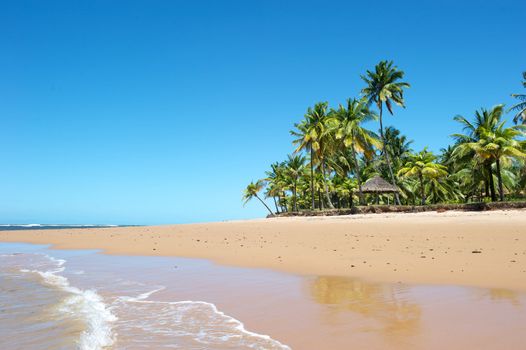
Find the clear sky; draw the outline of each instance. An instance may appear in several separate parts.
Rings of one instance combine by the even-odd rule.
[[[0,1],[0,161],[0,223],[89,223],[158,224],[245,218],[263,216],[265,211],[256,201],[243,208],[240,193],[249,181],[263,176],[270,163],[284,159],[292,150],[289,129],[302,118],[307,107],[319,101],[328,101],[333,106],[358,93],[363,86],[359,76],[382,59],[392,59],[405,73],[412,86],[406,96],[407,108],[385,119],[411,138],[417,151],[426,145],[436,152],[451,142],[449,135],[459,130],[451,118],[457,114],[471,116],[475,109],[501,103],[512,104],[511,93],[521,91],[521,72],[526,70],[526,1],[274,1],[21,1]]]

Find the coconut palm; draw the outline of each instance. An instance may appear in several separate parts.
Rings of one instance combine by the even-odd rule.
[[[516,176],[515,182],[514,191],[516,195],[520,195],[525,189],[526,191],[526,169],[525,162],[523,161],[521,162],[515,162],[509,170],[513,172]],[[523,145],[522,150],[525,154],[526,152],[526,140],[522,142]]]
[[[474,151],[477,156],[492,163],[495,162],[496,166],[496,174],[498,182],[500,200],[504,202],[504,191],[501,166],[502,161],[508,161],[512,158],[526,159],[526,154],[522,151],[520,142],[516,139],[520,136],[524,135],[519,126],[505,128],[505,121],[501,121],[494,129],[481,128],[480,133],[479,141],[466,144],[466,146]]]
[[[271,165],[271,170],[266,172],[267,177],[264,179],[267,183],[268,188],[266,193],[269,197],[271,195],[278,198],[277,203],[280,206],[282,211],[286,211],[287,208],[284,204],[286,185],[285,166],[283,162],[276,162]]]
[[[410,177],[401,177],[397,183],[397,186],[400,190],[400,194],[401,202],[406,205],[416,205],[418,197],[418,193],[420,193],[419,181],[417,179]]]
[[[314,210],[315,208],[314,180],[314,147],[316,132],[312,124],[309,123],[307,118],[305,115],[305,119],[300,122],[294,124],[295,130],[290,131],[291,135],[297,138],[293,142],[293,144],[298,145],[294,152],[299,152],[303,150],[307,151],[310,155],[309,161],[310,167],[310,181],[311,203],[311,209]]]
[[[404,163],[406,159],[412,152],[411,145],[414,140],[410,140],[397,129],[393,126],[385,127],[385,132],[384,132],[386,143],[388,146],[388,151],[392,164],[395,174],[397,171],[397,167]]]
[[[418,179],[421,193],[421,204],[426,205],[426,194],[424,180],[435,179],[447,176],[448,174],[445,166],[442,165],[435,162],[437,158],[433,153],[424,148],[424,150],[416,154],[410,156],[409,159],[399,171],[397,176],[408,177],[413,177]]]
[[[499,124],[503,113],[503,105],[498,105],[489,110],[483,108],[479,111],[476,111],[473,122],[460,115],[454,117],[454,120],[460,123],[463,127],[464,134],[453,134],[452,136],[456,141],[455,149],[452,154],[456,161],[464,166],[471,163],[475,160],[480,172],[485,173],[492,202],[497,200],[493,176],[492,160],[481,156],[476,157],[477,153],[472,146],[480,140],[483,130],[490,131],[494,131]]]
[[[368,121],[375,120],[376,116],[370,110],[366,99],[356,100],[358,99],[347,99],[347,106],[340,105],[338,110],[334,111],[336,134],[335,132],[336,139],[341,140],[345,148],[350,150],[355,171],[354,172],[357,179],[360,203],[363,205],[362,183],[360,173],[360,165],[357,159],[357,153],[361,154],[370,159],[374,156],[375,148],[381,148],[381,142],[373,132],[362,127],[362,124]]]
[[[507,160],[503,159],[502,161],[503,165],[501,171],[502,180],[504,189],[504,191],[514,195],[520,194],[520,190],[524,187],[520,187],[521,175],[521,169],[524,168],[523,164],[523,160]]]
[[[330,199],[328,188],[325,177],[326,176],[325,161],[330,142],[329,136],[330,130],[330,118],[327,112],[328,106],[328,102],[322,102],[315,104],[314,108],[309,107],[303,121],[294,125],[296,129],[290,132],[296,138],[293,142],[297,147],[295,153],[304,150],[310,153],[311,184],[312,204],[312,209],[314,209],[314,161],[316,160],[320,162],[322,174],[324,182],[324,187],[327,201],[330,208],[334,208]]]
[[[511,94],[513,95],[510,95],[520,101],[514,105],[510,108],[510,112],[512,110],[517,112],[515,116],[514,117],[513,121],[517,124],[519,123],[526,124],[526,94]],[[523,80],[522,84],[525,89],[526,87],[526,71],[522,73],[523,79]]]
[[[455,201],[456,202],[463,200],[465,198],[460,190],[459,185],[455,180],[453,176],[449,175],[444,177],[442,176],[429,178],[426,185],[426,193],[430,193],[429,194],[426,199],[435,204],[441,202]]]
[[[445,148],[440,148],[441,154],[439,157],[440,163],[446,167],[449,173],[453,173],[454,171],[454,157],[453,159],[454,146],[450,145],[449,145]]]
[[[462,133],[452,135],[456,143],[442,149],[439,159],[426,149],[416,154],[411,150],[411,141],[392,126],[384,128],[382,117],[384,106],[392,115],[394,104],[404,107],[403,93],[409,84],[403,81],[404,73],[390,62],[382,61],[362,78],[368,84],[362,91],[363,99],[349,99],[337,109],[330,110],[326,102],[318,103],[308,109],[302,121],[296,124],[293,131],[295,150],[286,161],[272,164],[266,178],[250,184],[244,192],[244,202],[256,197],[272,212],[258,194],[265,187],[265,198],[272,198],[277,212],[296,211],[306,208],[334,208],[333,201],[340,208],[348,203],[351,207],[356,196],[363,202],[362,183],[373,176],[388,178],[400,189],[400,196],[395,197],[396,204],[434,203],[484,200],[490,197],[492,201],[503,200],[505,192],[518,197],[526,195],[526,118],[525,111],[526,95],[514,95],[520,102],[511,108],[517,111],[514,122],[518,125],[508,128],[502,118],[504,110],[502,105],[477,111],[471,120],[458,115],[453,119],[460,123],[463,129]],[[363,127],[366,121],[374,120],[377,116],[370,110],[371,104],[377,105],[380,128],[379,136]],[[526,88],[526,71],[523,84]]]
[[[322,210],[324,209],[324,205],[322,192],[325,186],[321,172],[315,172],[314,175],[314,189],[315,197],[317,193],[318,209]]]
[[[353,195],[357,187],[357,180],[351,178],[343,177],[336,174],[333,179],[333,183],[335,188],[334,190],[337,196],[338,207],[341,208],[342,206],[342,199],[344,202],[347,197],[347,204],[350,209],[353,205]]]
[[[275,185],[271,183],[268,183],[265,192],[265,198],[272,198],[275,206],[276,213],[280,213],[281,212],[279,208],[278,204],[281,200],[280,189]],[[275,199],[278,198],[278,200]]]
[[[256,198],[262,203],[272,216],[274,214],[272,211],[264,201],[260,198],[258,194],[265,186],[265,181],[261,180],[257,180],[256,182],[250,182],[250,183],[246,188],[243,193],[243,201],[245,206],[251,199]]]
[[[300,155],[288,155],[288,158],[285,164],[286,173],[291,183],[291,187],[293,199],[293,211],[298,212],[297,199],[297,191],[298,181],[303,172],[305,163],[305,157]]]
[[[298,208],[306,208],[304,209],[310,208],[311,204],[311,200],[310,183],[311,182],[310,173],[306,164],[300,177],[299,178],[297,186],[298,203],[297,204]]]
[[[383,121],[383,105],[385,105],[391,115],[393,115],[393,103],[405,108],[403,95],[404,89],[411,86],[406,82],[400,81],[404,76],[404,72],[393,66],[393,61],[381,61],[376,66],[374,71],[367,70],[366,76],[361,77],[367,85],[362,91],[364,95],[370,103],[375,103],[379,110],[380,135],[383,145],[383,153],[392,183],[396,183],[393,171],[389,157],[389,153],[387,150],[386,140],[384,136]],[[396,204],[401,204],[397,194],[395,195]]]

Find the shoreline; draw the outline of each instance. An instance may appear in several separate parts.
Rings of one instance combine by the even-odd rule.
[[[0,231],[0,242],[12,242],[50,244],[52,249],[100,249],[103,254],[182,257],[206,259],[224,265],[266,268],[302,275],[321,275],[354,277],[377,282],[399,282],[413,284],[455,285],[522,290],[526,290],[526,210],[506,210],[506,211],[422,213],[408,214],[393,213],[370,215],[365,214],[331,217],[294,217],[179,225],[45,230]]]
[[[500,346],[509,349],[519,349],[524,342],[523,324],[526,320],[526,293],[516,291],[450,286],[428,286],[393,283],[375,283],[349,277],[317,276],[300,276],[271,270],[222,266],[206,260],[151,256],[135,257],[100,254],[94,251],[54,250],[41,246],[0,244],[0,250],[13,253],[4,267],[15,266],[33,267],[25,273],[34,274],[34,268],[64,277],[67,284],[73,286],[73,293],[94,290],[100,298],[89,299],[102,302],[94,311],[100,316],[106,315],[105,310],[111,310],[112,317],[102,324],[106,330],[113,348],[120,349],[142,342],[144,347],[159,349],[168,344],[185,348],[196,339],[201,340],[203,329],[224,333],[225,337],[212,337],[209,341],[218,341],[216,349],[246,348],[238,342],[250,343],[260,349],[348,349],[350,343],[361,349],[463,349],[474,347],[481,349],[493,349]],[[48,269],[39,264],[31,266],[32,252],[59,264],[64,270]],[[19,288],[33,300],[34,288]],[[43,343],[37,343],[25,344],[28,349],[40,349]],[[163,333],[152,336],[152,329],[161,329]],[[27,324],[32,327],[35,317],[33,313]],[[230,327],[224,328],[225,323],[217,323],[217,316]],[[19,300],[16,296],[12,302],[16,308]],[[17,290],[16,286],[5,285],[9,290]],[[40,314],[44,322],[48,320],[47,314]],[[71,341],[83,331],[80,327]],[[201,327],[192,327],[193,322],[198,322]],[[180,325],[181,318],[187,321]]]

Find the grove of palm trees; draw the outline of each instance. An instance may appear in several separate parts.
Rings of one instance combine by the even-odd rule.
[[[452,143],[436,154],[427,149],[415,150],[411,147],[412,141],[393,126],[384,126],[386,115],[396,116],[396,108],[405,108],[404,93],[411,85],[404,80],[404,73],[391,61],[380,61],[375,68],[362,76],[363,87],[359,96],[351,98],[333,109],[327,102],[319,102],[308,108],[303,120],[299,121],[290,132],[294,138],[292,152],[284,160],[270,165],[265,177],[249,184],[243,195],[245,203],[253,198],[259,199],[271,214],[307,210],[345,208],[374,204],[416,205],[513,201],[524,199],[526,187],[526,94],[512,94],[518,102],[508,109],[501,105],[474,111],[472,116],[455,116],[454,120],[458,123],[458,132],[452,135]],[[398,187],[399,193],[364,193],[363,188],[366,181],[377,176]],[[373,121],[377,122],[378,130],[369,130],[363,124]],[[274,210],[267,206],[260,197],[264,196],[273,202]],[[504,114],[513,112],[513,125],[508,124]],[[524,72],[522,85],[526,89],[526,72]]]

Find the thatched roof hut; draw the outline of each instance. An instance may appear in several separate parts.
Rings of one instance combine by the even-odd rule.
[[[395,193],[399,192],[399,188],[397,186],[393,185],[385,180],[381,176],[376,176],[366,181],[362,188],[362,192],[367,193],[374,193],[378,194],[385,193]]]

